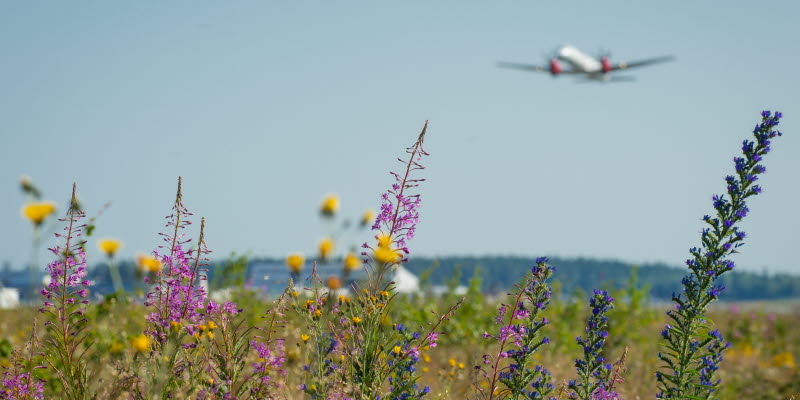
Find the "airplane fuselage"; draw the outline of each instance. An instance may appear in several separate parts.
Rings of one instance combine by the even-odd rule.
[[[573,70],[582,72],[586,74],[588,78],[600,80],[608,80],[610,76],[607,65],[603,65],[605,60],[600,60],[585,53],[575,47],[568,45],[564,45],[558,49],[556,56],[559,60],[569,64]]]

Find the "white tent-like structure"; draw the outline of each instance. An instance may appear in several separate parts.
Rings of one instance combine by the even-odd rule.
[[[391,280],[395,282],[395,290],[399,293],[416,293],[420,291],[420,279],[414,274],[399,264],[392,267],[393,272],[392,275]]]

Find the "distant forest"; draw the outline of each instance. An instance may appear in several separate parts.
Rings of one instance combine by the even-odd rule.
[[[497,292],[503,291],[514,285],[533,266],[533,258],[513,257],[486,257],[464,257],[412,258],[406,266],[411,271],[427,280],[434,285],[440,285],[456,279],[460,285],[467,285],[472,277],[480,278],[482,291]],[[634,266],[620,261],[581,258],[569,259],[555,257],[550,259],[550,264],[556,268],[552,279],[559,282],[563,291],[568,294],[578,288],[586,292],[594,288],[614,289],[626,286]],[[763,273],[735,270],[722,276],[722,282],[727,288],[720,298],[724,301],[757,300],[795,298],[800,298],[800,275]],[[674,292],[681,290],[681,279],[689,272],[688,268],[681,268],[660,264],[636,266],[639,284],[644,287],[649,287],[651,296],[657,300],[669,300]]]
[[[480,257],[439,257],[435,258],[413,257],[406,267],[421,278],[424,284],[433,285],[468,286],[471,280],[477,278],[482,291],[489,293],[505,292],[522,278],[533,264],[533,258],[484,256]],[[592,288],[615,289],[626,287],[634,269],[632,264],[619,261],[582,258],[564,258],[552,257],[549,263],[557,269],[552,280],[563,293],[571,293],[578,289],[588,293]],[[722,281],[727,288],[720,298],[724,301],[761,300],[800,298],[800,274],[775,274],[735,270],[724,275]],[[251,267],[261,264],[270,264],[279,271],[285,271],[283,259],[265,258],[248,259],[244,256],[239,255],[215,262],[208,268],[209,280],[214,288],[239,286],[247,282],[261,282],[262,276]],[[649,293],[654,300],[669,300],[673,292],[681,290],[681,278],[688,273],[688,269],[660,264],[636,266],[638,286],[649,288]],[[12,270],[7,266],[0,269],[0,287],[7,286],[17,287],[28,293],[29,276],[27,270]],[[101,263],[89,267],[89,278],[95,281],[94,291],[101,294],[113,292],[107,266]],[[141,275],[136,273],[136,268],[131,261],[122,261],[119,266],[127,290],[145,290]],[[273,276],[274,283],[283,282],[288,278],[288,270],[285,277]],[[328,265],[326,269],[331,272],[339,269],[333,265]],[[270,287],[271,291],[280,291],[279,287]]]

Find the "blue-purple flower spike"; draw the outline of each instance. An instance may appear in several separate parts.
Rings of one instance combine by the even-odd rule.
[[[775,129],[783,114],[779,112],[762,111],[761,121],[753,130],[754,140],[746,140],[741,144],[742,155],[733,158],[735,174],[725,177],[727,195],[712,195],[712,205],[716,212],[714,216],[705,215],[702,219],[706,225],[701,231],[701,246],[690,249],[692,257],[685,262],[691,273],[682,279],[683,292],[672,297],[677,306],[666,314],[671,321],[667,323],[661,335],[664,340],[665,351],[658,354],[659,359],[664,362],[663,371],[656,374],[660,392],[656,397],[666,399],[711,398],[720,382],[713,377],[722,359],[721,353],[727,346],[718,331],[709,329],[705,314],[708,304],[719,297],[726,287],[716,283],[721,275],[735,268],[734,262],[728,258],[742,246],[746,235],[737,225],[750,211],[746,203],[747,199],[763,192],[757,183],[760,174],[766,173],[766,168],[761,164],[764,156],[770,152],[773,139],[782,134]]]
[[[594,290],[590,302],[592,310],[587,322],[586,337],[578,336],[576,340],[583,350],[583,359],[575,359],[575,365],[580,381],[570,381],[568,386],[572,393],[571,398],[587,400],[592,399],[597,389],[605,389],[605,385],[609,381],[612,365],[608,363],[602,354],[603,347],[608,336],[608,318],[605,314],[612,309],[614,300],[606,290]]]

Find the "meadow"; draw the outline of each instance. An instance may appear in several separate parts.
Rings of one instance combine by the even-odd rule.
[[[721,303],[725,290],[718,278],[736,267],[733,259],[747,236],[737,225],[750,213],[745,200],[762,192],[757,177],[766,171],[763,161],[780,132],[774,130],[783,115],[764,111],[741,155],[734,158],[734,170],[714,192],[712,210],[703,219],[706,225],[687,258],[682,292],[673,295],[671,306],[655,306],[634,278],[624,290],[563,293],[559,290],[558,269],[545,256],[530,260],[530,270],[506,296],[485,296],[476,279],[464,294],[399,294],[389,276],[412,255],[423,190],[426,127],[408,149],[375,215],[365,216],[374,238],[361,247],[362,252],[344,257],[341,277],[319,277],[315,262],[331,262],[333,243],[321,242],[317,259],[309,263],[302,254],[289,254],[285,260],[293,278],[281,296],[269,298],[257,291],[239,287],[221,298],[210,296],[203,284],[209,254],[203,218],[195,218],[184,204],[180,180],[161,246],[139,261],[148,293],[125,293],[120,290],[99,300],[92,296],[84,247],[94,225],[77,203],[75,185],[60,240],[47,267],[51,280],[40,292],[40,306],[0,311],[0,361],[5,369],[0,387],[0,399],[58,398],[73,399],[273,399],[623,399],[655,398],[677,399],[744,398],[785,399],[800,395],[800,378],[795,357],[800,351],[797,306]],[[53,208],[40,200],[23,209],[35,228],[53,213]],[[112,258],[119,244],[109,240],[99,245],[112,261],[108,264],[117,289],[122,286]],[[319,208],[323,219],[334,216],[339,200],[328,197]],[[363,278],[355,279],[348,274],[363,269]]]

